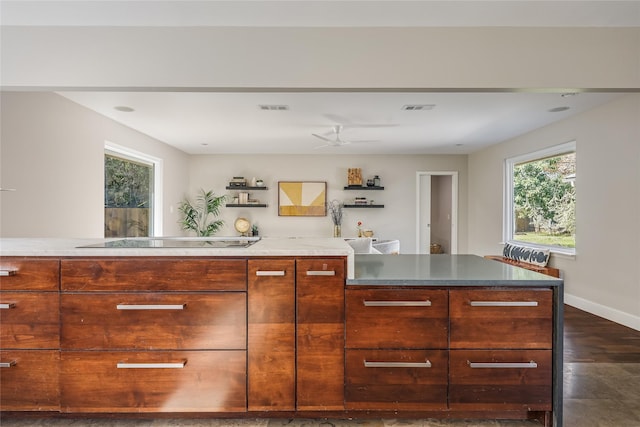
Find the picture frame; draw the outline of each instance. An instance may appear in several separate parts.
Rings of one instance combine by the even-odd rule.
[[[278,181],[278,216],[311,216],[315,217],[327,215],[326,204],[326,195],[327,185],[326,181]]]

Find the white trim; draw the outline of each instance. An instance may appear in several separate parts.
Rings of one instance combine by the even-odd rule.
[[[118,154],[137,160],[150,163],[154,166],[154,176],[153,183],[154,187],[152,204],[153,208],[153,215],[152,226],[150,232],[150,237],[162,236],[163,230],[163,214],[162,210],[163,202],[163,185],[162,181],[163,173],[163,160],[159,158],[113,143],[109,141],[105,141],[105,151],[109,151]]]
[[[420,230],[421,224],[420,206],[421,188],[421,176],[425,175],[438,176],[452,176],[452,189],[451,198],[452,202],[451,209],[451,243],[450,254],[458,254],[458,171],[418,171],[416,174],[416,230]],[[416,253],[420,253],[420,236],[418,232],[416,240]]]
[[[569,294],[564,294],[564,300],[566,304],[571,306],[612,321],[631,328],[640,331],[640,316],[637,316],[597,303]]]
[[[504,162],[503,175],[503,242],[513,240],[515,221],[512,208],[513,204],[513,169],[516,164],[560,155],[576,151],[576,140],[517,156],[506,158]],[[551,250],[551,252],[568,256],[575,256],[576,252],[576,248],[566,248],[558,246],[551,246],[535,244],[523,241],[520,243],[534,247]]]

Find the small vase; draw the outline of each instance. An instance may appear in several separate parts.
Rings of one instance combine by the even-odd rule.
[[[333,237],[341,237],[341,225],[334,225],[333,233]]]

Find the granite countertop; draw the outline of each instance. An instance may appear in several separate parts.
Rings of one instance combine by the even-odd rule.
[[[355,259],[355,266],[354,279],[347,279],[347,285],[387,285],[432,286],[441,285],[450,286],[505,285],[514,286],[561,286],[564,282],[559,279],[474,255],[380,255],[356,254]]]

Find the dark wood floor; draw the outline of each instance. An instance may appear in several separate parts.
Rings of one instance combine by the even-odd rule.
[[[564,326],[564,363],[579,362],[636,363],[640,363],[640,332],[572,307],[565,305]]]

